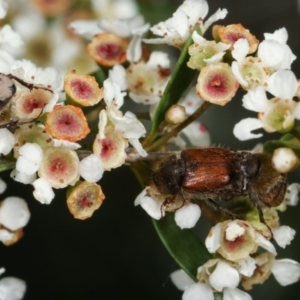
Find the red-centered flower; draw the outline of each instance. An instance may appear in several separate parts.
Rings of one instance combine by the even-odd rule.
[[[120,166],[125,162],[126,156],[125,150],[128,145],[127,139],[124,138],[121,133],[116,131],[112,126],[106,127],[104,133],[106,138],[102,139],[98,136],[96,138],[93,145],[93,150],[94,154],[99,155],[101,159],[104,170],[109,170],[113,168],[116,168]]]
[[[77,74],[75,70],[72,70],[67,72],[64,79],[64,89],[67,95],[74,101],[79,104],[83,106],[92,106],[98,103],[103,97],[103,88],[100,89],[97,82],[94,76]]]
[[[69,196],[67,200],[67,204],[70,212],[74,217],[74,218],[84,220],[92,216],[95,210],[97,210],[101,205],[105,197],[100,186],[94,183],[89,183],[91,182],[84,181],[75,188]]]
[[[50,185],[54,188],[63,188],[69,185],[74,185],[78,180],[80,176],[79,173],[79,160],[77,155],[75,151],[64,148],[54,147],[50,147],[45,150],[43,159],[38,172],[39,176],[42,177],[49,182]]]
[[[123,64],[126,60],[126,51],[129,44],[128,40],[119,37],[113,34],[104,33],[98,35],[94,37],[92,41],[87,47],[88,52],[93,59],[98,63],[105,66],[113,66],[117,64]]]
[[[201,70],[196,87],[196,91],[198,95],[202,99],[209,102],[219,105],[224,105],[232,99],[236,93],[237,89],[239,85],[233,74],[229,65],[224,63],[218,63],[216,64],[208,65]]]
[[[245,28],[240,24],[230,24],[232,25],[224,26],[216,26],[214,29],[214,33],[217,37],[219,39],[224,43],[233,45],[237,40],[241,39],[245,39],[248,41],[249,45],[249,49],[248,54],[250,54],[256,51],[258,46],[259,42],[254,35],[251,34],[249,30]]]
[[[52,112],[47,115],[47,119],[45,125],[46,131],[54,137],[58,139],[66,140],[72,142],[74,142],[83,139],[90,131],[85,117],[81,109],[77,107],[70,105],[64,106],[55,106]]]
[[[44,107],[52,100],[53,96],[53,94],[49,91],[41,89],[34,89],[30,91],[26,89],[21,93],[19,98],[17,99],[15,104],[13,108],[14,113],[18,118],[23,119],[33,119],[39,117],[39,116],[43,111]]]
[[[67,10],[70,6],[71,2],[70,0],[31,0],[31,1],[33,4],[44,16],[53,17],[63,13],[67,11]]]

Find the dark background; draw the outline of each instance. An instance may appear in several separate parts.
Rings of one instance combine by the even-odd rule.
[[[15,276],[26,280],[28,288],[25,299],[30,300],[41,299],[45,300],[62,299],[82,300],[107,299],[141,299],[145,300],[162,299],[181,299],[181,293],[170,283],[169,274],[178,268],[161,243],[154,230],[151,219],[140,207],[135,208],[132,203],[141,189],[130,169],[123,167],[106,173],[100,183],[106,195],[106,199],[101,207],[92,218],[84,221],[75,220],[68,211],[65,199],[65,191],[59,190],[51,205],[42,205],[32,198],[32,187],[14,184],[7,174],[3,174],[9,185],[6,195],[19,195],[27,200],[32,216],[25,230],[25,237],[12,247],[0,246],[0,266],[4,265],[7,271],[5,275]],[[219,7],[228,9],[229,13],[223,24],[242,23],[261,41],[264,32],[271,32],[283,26],[287,28],[289,35],[288,43],[296,55],[300,57],[300,19],[296,0],[217,0],[210,0],[210,14],[216,11]],[[224,108],[214,106],[202,119],[209,128],[213,144],[224,145],[238,149],[251,149],[260,140],[240,142],[233,137],[232,130],[235,123],[245,116],[254,116],[255,114],[241,108],[241,98],[237,97]],[[275,300],[293,298],[300,293],[300,283],[281,288],[272,276],[263,286],[256,286],[251,293],[254,299]],[[300,238],[298,232],[300,228],[299,218],[300,208],[296,206],[281,216],[282,223],[297,229],[297,235],[291,246],[284,250],[279,249],[278,258],[290,258],[300,262]],[[167,12],[172,11],[176,1],[140,1],[148,18],[156,21],[165,19]],[[209,229],[205,220],[201,220],[198,230],[204,237]],[[298,78],[300,74],[300,60],[298,59],[292,66]],[[298,172],[293,172],[290,182],[300,181]]]

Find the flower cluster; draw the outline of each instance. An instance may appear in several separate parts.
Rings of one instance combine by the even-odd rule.
[[[282,249],[291,243],[296,231],[285,225],[280,226],[278,211],[285,211],[288,205],[297,205],[300,186],[297,182],[286,187],[286,174],[299,166],[300,129],[296,121],[300,119],[299,84],[290,66],[296,58],[287,44],[287,30],[283,28],[267,34],[262,42],[240,24],[216,25],[212,26],[213,40],[208,40],[203,36],[212,24],[227,17],[227,9],[219,9],[207,18],[208,6],[207,0],[185,0],[170,18],[151,27],[137,11],[137,6],[131,0],[91,1],[91,8],[84,13],[77,11],[67,17],[72,1],[30,1],[38,14],[12,6],[8,12],[7,1],[0,0],[0,17],[4,18],[7,12],[15,25],[16,32],[7,24],[0,29],[0,154],[15,181],[32,185],[34,198],[43,204],[50,204],[55,196],[54,189],[67,188],[67,206],[74,217],[81,220],[89,218],[103,203],[105,196],[98,182],[105,172],[126,164],[131,165],[145,188],[135,200],[153,219],[158,220],[171,213],[176,225],[181,229],[189,229],[195,226],[201,215],[206,215],[214,224],[203,247],[211,258],[201,265],[192,280],[181,270],[170,276],[179,289],[184,290],[183,299],[214,299],[214,293],[222,292],[225,299],[251,299],[250,295],[236,287],[240,284],[248,291],[255,284],[263,283],[272,273],[282,286],[299,281],[300,265],[291,259],[276,259],[277,254],[272,238]],[[252,133],[257,129],[284,134],[280,140],[267,142],[263,148],[250,152],[209,148],[211,141],[208,128],[197,119],[212,105],[224,106],[234,98],[239,88],[245,92],[241,104],[247,109],[258,113],[257,118],[245,118],[235,125],[233,133],[240,141],[262,137],[263,133]],[[0,203],[0,240],[7,246],[19,240],[30,217],[26,201],[16,197],[8,197]],[[0,299],[21,299],[26,288],[19,282],[8,280],[2,290],[0,285]],[[52,44],[47,63],[31,62],[28,48],[49,44],[49,40]],[[166,44],[176,47],[181,53],[174,68],[171,55],[153,49],[147,45]],[[169,156],[170,145],[181,150],[189,146],[206,148],[199,156],[184,151],[186,158],[182,160],[180,150]],[[167,157],[159,172],[152,161]],[[39,25],[30,32],[26,31],[29,18]],[[52,18],[63,14],[65,19],[58,18],[48,26],[45,17]],[[148,133],[140,118],[152,123]],[[126,102],[130,101],[137,113],[127,110]],[[225,208],[219,204],[218,200],[231,200]],[[10,296],[10,286],[15,286],[16,295]],[[154,170],[150,182],[148,173],[150,169]],[[148,29],[156,37],[147,36]],[[189,169],[189,179],[185,178],[185,172]],[[214,155],[204,154],[213,151]],[[165,185],[160,186],[161,179]]]

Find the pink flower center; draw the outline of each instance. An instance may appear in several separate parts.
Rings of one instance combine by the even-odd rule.
[[[63,113],[60,117],[56,124],[58,127],[57,129],[62,132],[72,132],[74,133],[78,131],[79,125],[78,123],[71,114],[67,113]]]
[[[50,172],[55,174],[56,176],[59,173],[63,174],[64,173],[67,171],[67,166],[65,162],[59,157],[58,157],[54,159],[49,166],[49,170]]]
[[[224,78],[225,77],[219,74],[216,74],[211,77],[206,86],[207,92],[215,96],[222,96],[225,92],[226,94],[226,86]]]
[[[241,245],[245,242],[245,237],[246,236],[242,235],[238,237],[233,241],[226,241],[227,249],[230,251],[234,251],[238,248],[242,246]]]
[[[106,139],[101,140],[101,144],[102,146],[101,151],[101,155],[100,153],[101,158],[105,159],[109,159],[109,158],[114,150],[116,149],[116,146],[114,142],[110,139],[104,138]]]
[[[232,43],[234,43],[238,40],[242,38],[246,38],[245,37],[242,33],[238,32],[228,32],[226,35],[226,37],[228,40],[229,41]]]
[[[80,197],[77,201],[77,205],[82,208],[86,208],[84,207],[90,208],[93,204],[93,202],[89,200],[89,198],[91,194],[92,193],[88,192],[80,196]]]
[[[120,54],[122,50],[120,46],[118,44],[112,43],[108,43],[106,44],[102,44],[97,46],[96,49],[96,53],[101,57],[107,60],[112,60],[119,57]]]
[[[40,108],[44,108],[45,104],[43,100],[34,98],[27,98],[25,102],[23,107],[25,112],[29,114],[30,113],[36,109]]]
[[[78,97],[83,99],[87,99],[92,96],[93,92],[93,89],[87,83],[83,81],[78,79],[75,79],[71,81],[71,85],[74,91]]]

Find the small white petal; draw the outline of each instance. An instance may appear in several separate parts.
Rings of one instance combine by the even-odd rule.
[[[14,169],[11,173],[10,176],[16,181],[25,184],[31,184],[35,181],[37,177],[36,173],[34,173],[30,175],[25,174]]]
[[[7,187],[7,185],[5,181],[3,181],[0,177],[0,194],[4,193]]]
[[[153,218],[157,220],[161,219],[165,214],[165,213],[161,208],[162,202],[156,200],[148,196],[146,196],[142,198],[140,202],[141,207]]]
[[[137,36],[136,34],[131,40],[126,51],[126,57],[128,61],[132,63],[137,62],[141,59],[142,53],[142,41],[141,36]]]
[[[230,241],[234,241],[237,238],[241,236],[245,233],[245,228],[239,225],[237,221],[235,220],[234,220],[229,223],[228,223],[227,227],[225,231],[225,234],[226,240]]]
[[[2,19],[6,16],[7,12],[8,6],[7,0],[4,0],[0,1],[0,19]]]
[[[272,230],[274,239],[280,247],[285,248],[288,244],[289,246],[292,240],[293,240],[296,233],[296,231],[288,226],[284,225],[282,226],[281,226]]]
[[[181,229],[190,228],[194,227],[201,215],[201,211],[199,206],[195,204],[191,203],[190,203],[175,211],[175,221],[176,223]]]
[[[55,147],[61,147],[66,148],[70,150],[76,150],[82,147],[81,146],[79,143],[71,142],[66,140],[62,140],[56,139],[53,138],[52,140],[54,148]]]
[[[205,241],[205,245],[209,252],[214,254],[221,245],[221,233],[222,223],[218,223],[213,227],[211,228],[210,232]]]
[[[248,39],[239,39],[234,43],[232,52],[231,53],[233,57],[234,58],[239,62],[241,62],[247,56],[249,49],[249,44],[247,40]]]
[[[264,112],[268,108],[270,104],[266,96],[266,93],[263,87],[260,86],[256,88],[248,91],[248,93],[244,96],[242,100],[243,102],[243,106],[247,109],[257,112]]]
[[[295,169],[299,164],[299,159],[295,152],[291,149],[287,147],[280,147],[275,150],[272,157],[272,163],[274,168],[280,173],[286,173],[291,171]]]
[[[121,92],[121,89],[119,85],[111,80],[110,77],[103,82],[104,92],[104,99],[107,105],[109,106],[113,104],[113,103],[117,105],[117,108],[119,108],[123,105],[124,101],[124,95],[125,97],[126,93]]]
[[[238,289],[239,288],[225,288],[223,291],[223,300],[252,300],[252,297],[247,293]]]
[[[263,128],[263,123],[261,120],[253,118],[245,118],[236,124],[233,130],[234,135],[240,140],[242,141],[247,140],[254,138],[259,138],[263,136],[264,135],[260,133],[258,134],[251,133],[251,131],[256,129]]]
[[[298,196],[300,189],[300,184],[298,183],[293,183],[288,186],[285,198],[286,198],[286,204],[292,206],[296,206],[298,204],[299,200],[299,194]]]
[[[69,25],[69,29],[75,33],[79,35],[83,36],[88,39],[91,40],[94,36],[103,32],[102,29],[99,28],[97,20],[78,20],[71,22]]]
[[[255,241],[258,245],[276,256],[277,254],[276,250],[273,244],[262,235],[257,233],[256,232]]]
[[[273,265],[272,268],[272,272],[274,276],[279,283],[280,285],[284,286],[289,285],[298,281],[300,277],[300,264],[297,262],[290,259],[282,259],[280,260],[275,260]]]
[[[55,195],[51,186],[43,177],[39,178],[33,182],[33,185],[35,189],[33,192],[33,196],[34,196],[36,200],[43,204],[50,204],[53,199],[55,196]]]
[[[283,27],[275,31],[273,34],[269,33],[264,33],[264,36],[266,40],[274,40],[280,43],[281,44],[285,44],[287,43],[288,35],[286,28]]]
[[[109,70],[109,77],[113,82],[117,82],[119,85],[121,90],[123,91],[127,89],[128,87],[127,88],[126,72],[125,68],[121,65],[114,65],[114,67],[113,68]]]
[[[138,139],[133,138],[129,138],[128,141],[135,149],[137,152],[141,157],[145,157],[149,155],[148,154],[143,148],[142,145]]]
[[[99,156],[94,154],[91,154],[80,161],[79,166],[79,170],[80,176],[84,178],[86,181],[91,182],[98,182],[102,177],[104,171],[101,160]]]
[[[0,208],[0,223],[6,227],[7,228],[13,231],[23,227],[27,224],[30,218],[30,212],[28,208],[27,204],[22,198],[16,197],[7,197],[2,203],[1,207]]]
[[[240,71],[240,70],[238,62],[234,61],[233,60],[231,67],[232,72],[237,80],[243,87],[247,87],[249,84],[243,77]]]
[[[251,277],[256,268],[257,268],[255,259],[249,256],[250,257],[248,257],[240,262],[238,262],[238,270],[240,273],[241,274],[248,277]]]
[[[213,300],[214,298],[213,291],[208,285],[199,283],[195,283],[193,284],[185,290],[182,296],[182,300],[198,300],[202,299],[209,300]]]
[[[267,90],[272,94],[275,96],[285,100],[286,99],[292,99],[294,96],[296,92],[298,87],[298,83],[297,79],[295,75],[292,71],[288,70],[279,70],[271,75],[268,79],[268,86]]]
[[[229,288],[235,288],[239,284],[240,278],[239,273],[236,269],[232,267],[227,263],[221,260],[217,263],[217,266],[216,268],[212,273],[209,278],[210,283],[214,289],[215,288],[217,291],[221,292],[224,288],[228,287]]]
[[[19,148],[19,153],[20,155],[17,160],[16,166],[16,170],[27,175],[31,175],[35,173],[39,168],[43,158],[43,151],[41,147],[38,144],[34,143],[27,143],[25,144]]]
[[[141,199],[145,197],[147,193],[147,188],[149,187],[145,187],[141,192],[136,198],[134,202],[134,206],[137,206],[141,204]]]
[[[3,300],[22,300],[26,291],[26,284],[23,280],[13,277],[5,277],[0,280],[0,299]]]
[[[203,27],[202,28],[203,34],[211,24],[221,19],[224,19],[226,16],[228,12],[227,9],[220,9],[220,8],[206,20]]]
[[[0,229],[0,241],[4,243],[13,239],[14,235],[14,233],[12,233],[12,232],[5,229]]]
[[[14,135],[7,129],[5,128],[1,128],[0,131],[0,154],[2,154],[7,155],[12,149],[14,145],[15,141]]]
[[[12,29],[10,25],[6,24],[0,30],[0,44],[3,45],[5,44],[11,47],[16,48],[21,47],[19,46],[23,45],[23,42],[19,34],[20,33],[17,33]]]
[[[209,132],[205,126],[198,121],[195,121],[191,123],[191,124],[184,128],[182,132],[185,134],[192,146],[199,147],[209,147],[211,142],[210,136]]]
[[[193,279],[188,276],[182,269],[178,269],[180,270],[175,271],[170,274],[170,278],[172,282],[179,290],[184,291],[190,286],[195,283]]]

